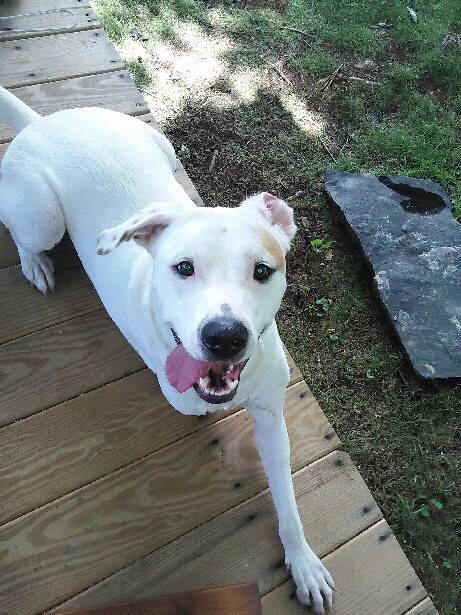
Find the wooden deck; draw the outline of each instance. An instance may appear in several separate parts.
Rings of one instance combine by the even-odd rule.
[[[22,278],[15,249],[4,227],[0,229],[0,615],[36,615],[62,604],[71,607],[97,606],[172,592],[257,580],[263,600],[263,615],[293,615],[305,612],[292,597],[293,587],[284,568],[272,504],[253,441],[251,419],[242,409],[201,419],[176,414],[164,400],[155,379],[110,321],[68,241],[55,249],[56,293],[47,298],[32,290]],[[437,613],[348,454],[339,450],[339,440],[296,367],[291,362],[291,382],[286,394],[286,414],[292,445],[292,462],[298,502],[309,542],[326,563],[336,580],[334,615],[433,615]],[[104,106],[138,116],[141,121],[155,121],[86,0],[5,0],[0,5],[0,15],[17,15],[61,7],[71,11],[26,17],[0,23],[0,28],[49,28],[44,34],[0,32],[0,82],[42,114],[69,107],[91,105]],[[13,136],[9,129],[0,125],[0,157]],[[198,205],[201,200],[182,169],[178,176]]]

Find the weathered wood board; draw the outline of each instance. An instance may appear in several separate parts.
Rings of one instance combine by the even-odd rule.
[[[0,82],[3,87],[14,88],[27,85],[110,71],[123,68],[123,63],[104,31],[100,29],[96,29],[64,34],[57,34],[18,40],[11,40],[0,43]]]
[[[96,75],[92,75],[16,88],[14,93],[22,100],[36,111],[42,115],[48,115],[59,110],[69,108],[93,106],[107,108],[132,115],[138,115],[148,112],[148,107],[136,87],[130,75],[125,71],[116,71]],[[10,141],[14,136],[14,132],[5,125],[0,124],[0,142]]]
[[[3,0],[0,4],[0,41],[27,38],[60,32],[71,32],[91,29],[100,27],[100,23],[91,7],[87,3],[80,0]]]

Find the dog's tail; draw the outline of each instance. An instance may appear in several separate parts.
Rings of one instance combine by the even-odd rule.
[[[41,116],[33,110],[13,94],[4,88],[0,86],[0,120],[18,133],[30,123]]]

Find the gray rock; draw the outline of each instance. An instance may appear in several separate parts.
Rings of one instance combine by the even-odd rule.
[[[357,174],[328,171],[326,175],[326,190],[333,203],[346,220],[354,236],[358,241],[373,272],[375,288],[403,347],[417,373],[424,378],[461,378],[461,224],[453,218],[450,201],[439,185],[431,181],[402,177],[378,177],[368,174]]]

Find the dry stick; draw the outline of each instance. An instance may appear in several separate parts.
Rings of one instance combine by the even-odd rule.
[[[287,83],[292,86],[292,83],[288,77],[287,77],[283,71],[283,67],[288,61],[292,59],[295,54],[293,53],[289,53],[284,55],[281,59],[273,63],[268,65],[268,67],[276,71],[279,76]]]
[[[279,28],[284,29],[298,33],[303,35],[307,37],[314,38],[314,35],[308,33],[304,31],[294,27],[276,23],[277,22],[271,21],[269,22],[273,24],[273,25]]]
[[[338,154],[338,158],[339,158],[346,147],[349,141],[349,136],[347,133],[346,139],[340,150]]]
[[[369,85],[380,85],[380,82],[368,80],[366,79],[354,76],[348,76],[347,78],[348,80],[362,82]]]
[[[326,84],[319,90],[321,91],[325,91],[330,87],[342,68],[342,63],[334,72],[330,77]]]
[[[269,68],[272,68],[284,81],[290,85],[292,85],[292,83],[288,77],[284,73],[280,64],[280,62],[269,65]]]
[[[218,149],[215,149],[212,156],[208,171],[210,173],[213,169],[216,163],[217,158],[219,151]]]
[[[305,191],[303,190],[298,190],[295,194],[288,196],[286,199],[288,202],[298,198],[304,195]]]
[[[330,150],[325,142],[319,134],[319,137],[318,137],[321,143],[327,152],[330,156],[334,163],[337,164],[337,160],[336,159]]]

